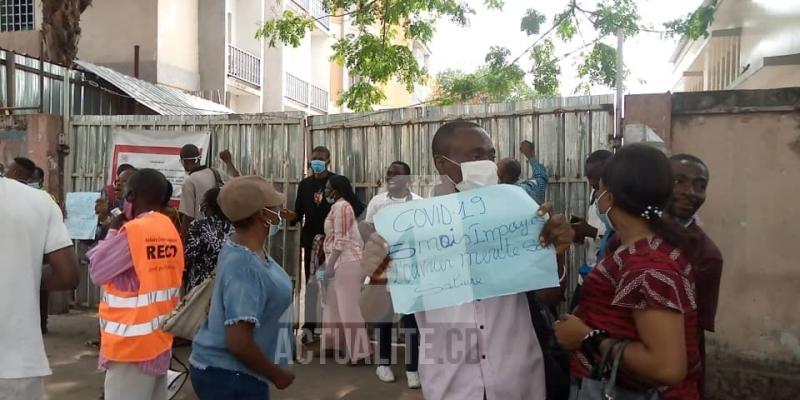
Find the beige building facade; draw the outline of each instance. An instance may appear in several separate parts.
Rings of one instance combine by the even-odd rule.
[[[718,0],[713,22],[709,28],[710,35],[693,41],[683,38],[670,58],[674,66],[672,92],[744,89],[765,89],[800,86],[800,2],[783,0]],[[703,1],[710,4],[710,0]]]

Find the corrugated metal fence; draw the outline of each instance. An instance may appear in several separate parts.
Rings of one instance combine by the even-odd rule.
[[[285,192],[292,208],[298,182],[304,175],[304,115],[297,113],[277,113],[273,114],[208,116],[80,116],[71,118],[72,130],[67,136],[71,152],[65,163],[65,191],[98,191],[108,184],[109,143],[112,132],[116,129],[145,130],[163,131],[165,135],[179,131],[211,131],[211,145],[210,154],[216,154],[223,149],[231,150],[235,163],[242,174],[254,174],[263,176],[272,181],[278,190]],[[292,274],[298,263],[299,236],[295,228],[291,228],[273,240],[270,247],[271,255]],[[98,302],[99,290],[91,284],[86,271],[86,259],[82,263],[84,279],[75,299],[78,304],[93,306]],[[218,166],[219,160],[211,156],[213,166]]]
[[[80,71],[69,69],[46,61],[42,63],[39,59],[0,49],[0,83],[0,101],[2,108],[11,111],[15,114],[23,114],[42,113],[63,115],[65,79],[69,80],[69,94],[70,113],[74,115],[110,115],[127,113],[149,114],[153,112],[140,108],[135,101],[127,97],[116,94],[96,78]],[[15,89],[13,99],[8,98],[9,71],[8,64],[13,59],[13,84]]]
[[[72,130],[68,136],[71,153],[66,165],[65,184],[67,191],[97,191],[107,183],[108,141],[113,129],[156,130],[162,131],[205,130],[212,132],[211,155],[226,148],[231,150],[242,173],[258,174],[274,182],[277,188],[286,192],[289,206],[293,206],[297,185],[306,171],[306,155],[315,145],[324,145],[332,151],[332,170],[350,178],[365,202],[378,192],[386,169],[392,161],[403,160],[411,166],[413,175],[432,177],[436,175],[432,160],[430,145],[434,132],[445,122],[460,118],[478,122],[491,134],[499,157],[520,157],[519,144],[523,139],[535,143],[537,155],[552,175],[546,197],[561,211],[583,217],[587,206],[587,185],[584,178],[584,160],[591,151],[606,147],[613,125],[613,96],[594,96],[547,99],[505,104],[410,108],[363,113],[309,117],[307,126],[302,114],[272,114],[187,117],[145,116],[81,116],[72,118]],[[299,265],[298,234],[293,230],[271,246],[273,256],[291,273],[295,273]],[[570,256],[568,281],[571,286],[575,283],[577,266],[583,261],[582,250]],[[79,303],[96,304],[97,289],[88,286],[79,292]],[[414,183],[416,192],[426,196],[435,181],[431,178],[419,178]],[[526,165],[524,174],[531,174]]]
[[[356,114],[346,114],[310,117],[309,127],[311,138],[309,146],[323,145],[331,149],[333,170],[350,178],[362,199],[369,200],[378,190],[386,169],[392,161],[400,160],[409,164],[415,177],[414,190],[425,197],[436,182],[431,177],[437,175],[433,163],[430,145],[435,132],[443,123],[457,119],[471,120],[483,126],[491,135],[499,158],[515,157],[525,164],[524,176],[530,176],[531,172],[519,150],[520,141],[529,140],[535,144],[537,156],[547,168],[551,176],[546,198],[560,211],[578,216],[585,216],[588,197],[588,186],[584,177],[584,160],[594,150],[608,148],[608,137],[613,133],[613,95],[543,99],[514,103],[412,108]],[[570,253],[567,279],[570,288],[577,282],[577,268],[583,261],[583,251],[579,249]]]

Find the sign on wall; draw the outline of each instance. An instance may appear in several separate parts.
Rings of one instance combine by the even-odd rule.
[[[204,131],[173,131],[131,130],[117,129],[112,132],[110,165],[110,183],[115,182],[118,165],[129,164],[138,169],[147,168],[155,169],[163,173],[173,186],[173,201],[179,201],[183,182],[187,175],[180,161],[180,149],[187,144],[194,144],[200,149],[201,157],[201,164],[205,163],[210,141],[210,132]]]

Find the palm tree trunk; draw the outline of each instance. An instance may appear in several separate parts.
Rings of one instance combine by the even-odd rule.
[[[43,0],[43,17],[42,34],[45,45],[45,55],[50,61],[67,66],[71,66],[77,54],[81,31],[80,24],[80,16],[91,4],[93,0]]]

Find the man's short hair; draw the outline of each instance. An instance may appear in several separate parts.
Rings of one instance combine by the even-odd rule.
[[[14,163],[21,167],[31,174],[35,173],[36,167],[35,163],[30,159],[25,157],[17,157],[13,159]]]
[[[199,148],[193,144],[187,144],[182,147],[180,151],[180,155],[181,159],[188,159],[197,158],[201,156]]]
[[[325,153],[327,158],[329,159],[331,158],[331,154],[329,149],[327,147],[323,146],[317,146],[313,148],[312,153],[319,152]]]
[[[604,162],[611,158],[614,155],[609,150],[601,149],[602,150],[597,150],[592,153],[587,157],[586,162],[587,164],[599,162]]]
[[[401,166],[403,168],[405,176],[406,175],[411,175],[411,170],[410,166],[406,163],[402,161],[395,161],[391,163],[390,166],[395,165]]]
[[[159,206],[163,204],[168,188],[168,182],[165,176],[160,172],[154,169],[146,168],[137,171],[128,179],[127,184],[136,195],[144,200],[147,204]]]
[[[456,131],[460,129],[484,129],[478,124],[470,121],[462,120],[456,120],[443,124],[435,133],[432,141],[431,148],[433,155],[441,155],[446,154],[447,150],[446,148],[453,138]]]
[[[135,171],[136,169],[135,167],[130,164],[124,163],[122,164],[120,164],[117,168],[117,175],[119,175],[123,172],[131,169]]]
[[[699,158],[693,155],[684,153],[680,153],[672,156],[668,159],[671,161],[683,161],[696,163],[701,165],[707,170],[708,168],[706,164]]]

